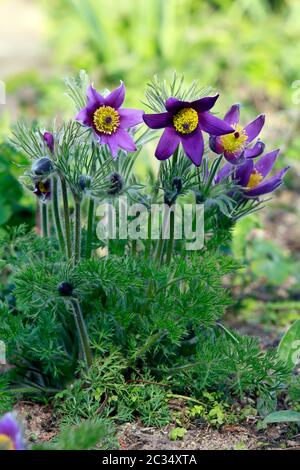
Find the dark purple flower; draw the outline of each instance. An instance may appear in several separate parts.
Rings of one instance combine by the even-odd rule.
[[[122,81],[120,87],[112,91],[108,96],[104,97],[95,90],[92,85],[87,88],[87,106],[81,110],[76,117],[76,120],[80,121],[86,126],[92,128],[99,142],[108,145],[114,158],[115,158],[119,147],[129,152],[136,151],[136,146],[132,138],[125,129],[133,127],[142,122],[143,111],[135,109],[120,109],[125,97],[125,87]]]
[[[6,413],[0,420],[0,450],[25,450],[25,448],[22,429],[20,425],[16,419],[13,413]]]
[[[43,135],[43,137],[48,147],[52,154],[54,151],[54,138],[53,134],[49,132],[45,132]]]
[[[252,159],[248,158],[245,163],[237,167],[229,163],[226,163],[219,172],[215,180],[215,184],[219,183],[223,179],[231,175],[235,182],[243,188],[244,195],[248,197],[255,198],[266,194],[272,192],[283,183],[282,179],[289,168],[288,166],[284,168],[268,179],[265,179],[272,169],[279,153],[279,149],[263,155],[255,164]]]
[[[49,179],[45,179],[47,180],[39,180],[35,181],[35,188],[33,192],[36,196],[44,201],[46,201],[50,199],[51,197],[51,180]]]
[[[263,142],[259,141],[252,147],[248,146],[259,134],[265,122],[265,115],[260,115],[254,120],[244,127],[239,124],[240,114],[240,105],[234,104],[224,117],[224,121],[234,128],[235,132],[227,135],[221,136],[211,133],[210,142],[210,146],[213,151],[218,154],[222,154],[223,153],[228,162],[234,165],[239,165],[243,163],[246,158],[253,158],[258,156],[263,152],[264,148]]]
[[[205,97],[192,102],[182,101],[172,97],[167,100],[165,104],[166,112],[158,114],[144,114],[143,118],[148,127],[155,129],[160,129],[165,128],[156,149],[155,156],[160,160],[166,160],[175,152],[180,142],[182,143],[185,153],[197,167],[201,164],[204,150],[204,144],[202,131],[216,135],[223,135],[233,132],[233,128],[227,123],[208,112],[214,105],[219,95],[212,97]]]

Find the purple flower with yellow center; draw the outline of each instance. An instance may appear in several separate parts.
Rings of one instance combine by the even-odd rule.
[[[51,199],[51,183],[50,179],[43,180],[41,180],[35,181],[35,185],[33,193],[40,199],[44,201]]]
[[[272,169],[278,156],[280,150],[278,149],[264,155],[256,162],[248,158],[245,163],[237,167],[234,166],[227,162],[222,168],[215,179],[215,183],[219,183],[223,179],[231,175],[235,182],[243,188],[244,195],[251,198],[255,198],[272,192],[280,186],[283,181],[283,177],[289,168],[288,166],[284,168],[271,177],[266,179],[266,178]]]
[[[76,119],[81,122],[86,126],[92,128],[99,142],[108,145],[113,156],[116,157],[119,148],[132,152],[136,150],[136,146],[132,138],[126,130],[142,122],[143,111],[135,109],[129,109],[121,108],[125,98],[125,87],[122,81],[120,86],[111,92],[108,96],[104,97],[95,90],[92,85],[87,88],[87,105],[77,114]]]
[[[6,413],[0,420],[0,450],[25,450],[22,428],[15,417],[14,413]]]
[[[160,160],[166,160],[174,153],[181,142],[186,154],[196,166],[200,165],[202,160],[204,149],[204,143],[202,131],[216,135],[222,135],[231,133],[235,130],[230,125],[208,112],[214,105],[219,95],[212,97],[204,97],[191,102],[182,101],[172,97],[167,100],[165,104],[166,112],[155,114],[144,114],[143,118],[148,127],[155,129],[165,129],[161,137],[155,152],[155,156]]]
[[[244,127],[239,123],[240,117],[240,106],[235,103],[229,110],[224,117],[224,121],[234,128],[234,132],[230,134],[221,136],[211,133],[210,142],[210,147],[215,153],[219,154],[223,153],[228,162],[234,165],[239,165],[243,163],[246,158],[254,158],[260,155],[264,149],[264,144],[259,140],[253,147],[249,147],[249,145],[259,134],[265,122],[265,115],[260,115],[255,119]]]

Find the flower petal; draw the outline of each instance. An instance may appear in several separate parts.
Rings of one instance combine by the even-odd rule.
[[[274,151],[266,154],[257,161],[254,166],[257,171],[265,178],[269,173],[272,169],[278,155],[280,151],[280,149],[278,149]]]
[[[128,133],[128,132],[120,127],[116,132],[115,135],[118,141],[118,145],[123,149],[129,152],[133,152],[137,150],[135,143],[131,136]]]
[[[233,104],[227,113],[226,113],[224,117],[224,121],[226,121],[230,125],[239,123],[240,115],[240,105],[238,104],[234,104],[234,106]]]
[[[155,156],[160,160],[164,160],[169,158],[175,151],[179,145],[180,139],[173,127],[167,127],[164,131],[160,139],[157,147],[155,152]]]
[[[233,171],[234,167],[229,163],[225,163],[221,169],[219,171],[216,176],[214,181],[215,183],[216,184],[220,182],[222,180],[228,177]]]
[[[249,181],[252,172],[254,167],[254,162],[250,159],[249,159],[242,165],[237,167],[234,178],[237,183],[238,184],[244,187],[246,187]]]
[[[166,100],[165,105],[166,109],[170,112],[175,113],[181,109],[183,108],[190,107],[191,103],[186,101],[178,100],[178,99],[174,97],[170,97],[170,98]]]
[[[209,110],[213,107],[219,96],[219,94],[216,95],[212,97],[204,97],[194,101],[190,103],[190,106],[197,111],[203,113],[201,112],[205,112]]]
[[[54,148],[54,138],[53,134],[49,132],[45,132],[43,135],[44,140],[46,143],[51,153],[52,152],[53,154]]]
[[[152,114],[145,114],[143,115],[143,119],[147,126],[151,128],[152,129],[160,129],[166,127],[172,123],[172,115],[168,112],[164,112],[166,113]]]
[[[105,104],[106,106],[110,106],[116,109],[117,109],[123,104],[125,97],[125,86],[123,82],[121,80],[121,83],[119,87],[114,90],[106,97],[105,98]]]
[[[91,85],[87,88],[87,94],[86,92],[87,100],[87,107],[91,109],[92,110],[94,110],[103,105],[104,105],[104,97],[97,92],[95,88]]]
[[[223,147],[220,140],[220,137],[211,135],[209,139],[209,145],[211,150],[216,153],[219,154],[223,153]]]
[[[202,133],[200,128],[198,127],[194,132],[186,135],[181,135],[181,142],[183,146],[184,150],[186,154],[195,165],[198,166],[201,164],[204,150],[204,142]]]
[[[75,118],[76,120],[81,122],[86,126],[92,127],[93,125],[93,114],[88,107],[85,107],[77,114]]]
[[[246,160],[244,151],[240,151],[239,153],[231,153],[227,151],[224,151],[224,156],[227,161],[233,165],[236,166],[242,165]]]
[[[257,197],[272,192],[276,189],[281,185],[283,181],[282,178],[289,168],[290,167],[286,167],[280,171],[272,177],[267,180],[264,181],[258,185],[254,188],[245,191],[245,195],[248,197]]]
[[[261,115],[247,125],[244,129],[248,137],[247,141],[250,142],[256,138],[259,134],[265,122],[265,116],[263,115]]]
[[[245,149],[245,157],[248,158],[254,158],[262,154],[265,148],[265,143],[259,140],[258,140],[253,147]]]
[[[128,109],[122,108],[124,109],[119,109],[118,112],[120,119],[120,126],[123,128],[129,128],[137,125],[143,122],[143,112],[142,110],[132,109]]]
[[[203,113],[199,113],[199,124],[201,129],[208,133],[212,135],[222,135],[234,132],[234,129],[228,124],[224,121],[209,113],[210,112],[205,112]]]

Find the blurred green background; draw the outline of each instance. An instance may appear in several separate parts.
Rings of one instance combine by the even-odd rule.
[[[156,73],[168,78],[174,70],[185,75],[187,81],[198,79],[202,85],[215,87],[222,94],[215,110],[221,114],[235,101],[243,104],[242,122],[246,123],[262,111],[268,117],[261,137],[266,141],[268,151],[278,147],[282,149],[279,166],[289,163],[292,167],[287,177],[285,186],[262,213],[239,223],[234,238],[233,251],[246,262],[247,268],[236,284],[250,283],[258,296],[262,286],[272,291],[271,298],[300,300],[299,262],[300,244],[299,240],[300,110],[300,0],[50,0],[0,0],[0,79],[6,83],[7,103],[0,106],[0,225],[16,223],[32,218],[33,199],[24,194],[16,179],[20,170],[12,162],[24,163],[22,155],[15,156],[6,143],[11,123],[18,118],[37,119],[46,127],[56,117],[57,121],[73,115],[72,105],[64,94],[63,78],[85,68],[99,88],[116,86],[121,78],[127,84],[127,105],[139,107],[146,84]],[[150,156],[139,164],[149,165],[152,160]]]

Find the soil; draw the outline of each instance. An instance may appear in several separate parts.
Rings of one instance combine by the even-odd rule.
[[[251,418],[248,423],[241,425],[225,425],[219,429],[214,429],[207,425],[190,426],[182,440],[170,441],[169,434],[174,425],[169,425],[162,428],[145,427],[141,422],[127,423],[118,427],[117,433],[120,447],[123,451],[130,450],[253,450],[300,449],[300,434],[292,435],[287,425],[277,425],[269,426],[267,430],[260,431],[256,430],[256,424]],[[17,404],[16,410],[25,423],[25,435],[28,442],[32,444],[38,442],[49,442],[58,432],[57,422],[53,416],[51,407],[22,401]]]

